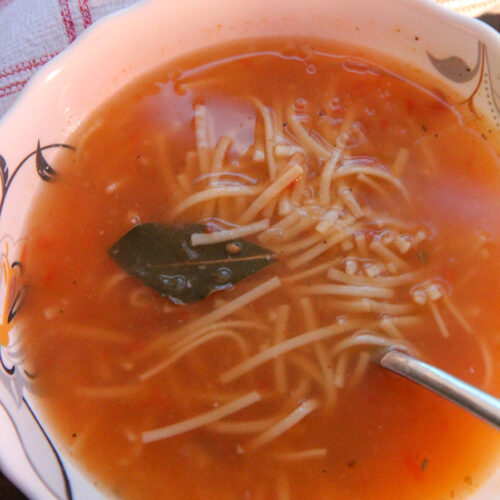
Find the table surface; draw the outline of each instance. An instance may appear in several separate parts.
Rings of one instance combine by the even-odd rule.
[[[0,472],[0,498],[3,500],[26,500],[26,497],[15,488]]]
[[[0,471],[0,500],[27,500],[27,498],[16,488],[6,479]],[[492,26],[500,32],[500,14],[491,14],[482,16],[481,19]]]

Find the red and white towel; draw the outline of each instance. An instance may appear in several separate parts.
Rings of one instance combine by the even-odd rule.
[[[70,44],[87,28],[98,19],[112,12],[138,2],[140,0],[0,0],[0,117],[5,113],[34,72]],[[500,0],[436,0],[448,7],[468,15],[474,16],[486,11],[500,8]]]
[[[69,45],[87,28],[95,21],[112,12],[133,4],[139,0],[0,0],[0,116],[7,110],[34,72]]]

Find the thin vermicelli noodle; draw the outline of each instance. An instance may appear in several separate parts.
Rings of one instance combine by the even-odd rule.
[[[312,398],[303,403],[286,417],[285,418],[251,440],[249,442],[246,449],[255,450],[263,446],[289,430],[292,427],[305,418],[318,407],[318,402]]]
[[[290,306],[286,305],[281,305],[277,311],[276,321],[274,326],[275,344],[278,344],[284,340],[288,321],[290,313]],[[275,360],[275,375],[276,389],[279,393],[284,394],[286,393],[288,384],[287,379],[285,361],[282,357]]]
[[[235,331],[229,330],[216,330],[218,331],[202,336],[179,350],[174,354],[155,367],[150,369],[146,373],[141,374],[140,379],[145,380],[155,375],[168,368],[173,363],[180,359],[191,350],[203,345],[204,343],[214,339],[227,338],[232,339],[237,345],[245,358],[248,354],[248,349],[246,344],[242,338]]]
[[[374,498],[366,484],[392,488],[386,499],[446,497],[475,457],[472,443],[448,470],[443,458],[453,439],[466,436],[470,423],[417,388],[372,363],[381,349],[400,348],[494,393],[499,374],[490,332],[497,330],[493,294],[500,275],[500,246],[495,236],[500,227],[486,201],[491,190],[481,169],[496,167],[490,136],[465,130],[472,111],[457,111],[435,87],[419,87],[364,59],[319,51],[310,44],[267,42],[281,48],[223,59],[199,54],[199,60],[173,66],[155,82],[117,102],[75,136],[77,166],[55,165],[60,176],[49,188],[54,199],[32,217],[26,272],[30,287],[24,307],[35,314],[28,320],[36,378],[55,413],[74,456],[91,457],[105,478],[108,454],[123,472],[109,481],[113,494],[135,500],[146,498],[226,498],[273,499]],[[196,286],[188,272],[216,264],[220,269],[202,275],[214,291],[199,301],[180,305],[140,282],[126,265],[121,270],[106,252],[136,225],[150,222],[178,228],[197,227],[185,239],[186,257],[166,266],[150,264],[159,282],[185,277],[187,288]],[[244,245],[262,250],[267,266],[255,269],[254,255],[237,257]],[[142,256],[157,251],[154,241],[137,247]],[[440,480],[448,486],[437,494],[428,484]],[[207,257],[215,248],[227,253],[227,258]],[[219,283],[219,270],[232,279]],[[86,424],[71,428],[78,418]]]
[[[273,456],[276,460],[288,462],[289,461],[293,462],[298,461],[313,459],[322,458],[326,456],[329,451],[325,448],[317,448],[315,449],[303,450],[303,451],[275,453]]]
[[[142,442],[147,443],[170,437],[207,425],[220,419],[233,414],[259,401],[260,397],[258,392],[254,391],[238,399],[230,402],[216,409],[189,419],[185,421],[170,425],[163,428],[145,432],[142,435]]]

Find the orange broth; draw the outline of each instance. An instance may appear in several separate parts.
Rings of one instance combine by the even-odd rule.
[[[59,158],[55,166],[60,176],[41,191],[26,228],[27,239],[26,280],[29,291],[20,313],[29,358],[36,368],[35,386],[61,445],[102,488],[126,499],[321,499],[408,500],[462,498],[475,491],[486,476],[500,449],[500,438],[493,429],[436,396],[370,363],[360,384],[345,384],[331,410],[314,412],[287,433],[253,453],[245,451],[246,435],[224,435],[202,428],[150,444],[140,444],[140,433],[201,414],[225,402],[217,376],[240,361],[239,353],[229,341],[207,343],[141,387],[136,375],[151,362],[140,354],[152,342],[262,282],[274,276],[287,277],[291,272],[281,260],[226,291],[214,293],[200,303],[176,307],[130,276],[109,284],[121,271],[107,253],[112,244],[137,223],[152,221],[172,222],[171,209],[186,196],[174,181],[186,168],[186,152],[196,150],[192,105],[203,103],[213,115],[215,139],[232,129],[233,139],[227,162],[236,162],[254,145],[257,111],[248,98],[256,97],[275,112],[290,102],[307,110],[308,126],[325,134],[342,126],[349,109],[354,109],[357,133],[348,153],[353,157],[375,158],[389,169],[400,147],[409,150],[409,160],[400,177],[409,194],[414,223],[429,231],[419,251],[408,254],[416,266],[430,265],[474,329],[470,335],[442,308],[450,336],[444,339],[426,308],[422,324],[405,329],[405,338],[418,349],[424,360],[500,396],[498,365],[500,337],[497,291],[500,287],[500,164],[494,134],[481,135],[480,125],[467,105],[454,105],[458,98],[417,71],[360,50],[322,42],[269,40],[226,46],[183,57],[133,83],[106,103],[67,141],[78,149]],[[307,331],[303,315],[286,285],[242,310],[249,319],[262,316],[266,323],[280,304],[292,304],[287,337]],[[265,367],[251,388],[247,379],[233,383],[237,394],[254,389],[274,395],[273,379]],[[327,325],[344,313],[331,307],[330,297],[313,297],[320,325]],[[327,448],[327,456],[298,461],[276,461],[277,452]],[[91,397],[80,387],[128,387],[121,397]],[[269,406],[261,404],[228,418],[249,420],[267,417]],[[203,219],[203,209],[194,206],[174,222],[195,222]],[[493,361],[493,373],[488,375],[481,349],[487,349]],[[361,193],[362,205],[378,206],[370,190]],[[292,364],[286,367],[291,384],[298,378],[298,369]],[[383,204],[378,208],[391,216],[403,213],[397,205],[390,210]],[[346,380],[352,375],[356,364],[348,362]],[[346,253],[334,247],[328,257]],[[119,336],[107,340],[102,330]],[[476,245],[485,234],[485,245]],[[283,122],[282,134],[290,134]]]

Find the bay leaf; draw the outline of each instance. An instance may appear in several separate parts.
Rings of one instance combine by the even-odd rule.
[[[169,297],[174,303],[183,304],[202,300],[215,291],[226,289],[261,270],[275,261],[276,257],[270,250],[241,239],[218,243],[193,247],[191,243],[191,234],[205,232],[207,227],[202,224],[190,224],[170,226],[159,223],[144,223],[134,227],[119,239],[109,250],[109,256],[114,260],[129,274],[137,278],[163,296]],[[235,248],[231,243],[238,245],[238,253],[230,253],[226,248]]]

